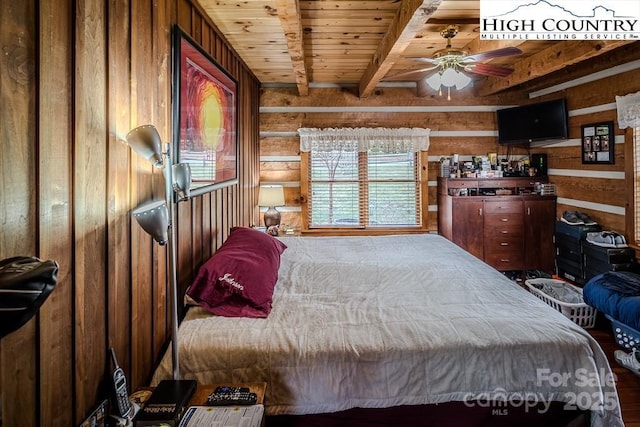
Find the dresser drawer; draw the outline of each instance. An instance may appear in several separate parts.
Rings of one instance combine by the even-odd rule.
[[[523,240],[523,228],[521,224],[510,224],[502,223],[499,225],[493,226],[485,226],[484,233],[484,239],[506,239],[511,238],[516,239]]]
[[[484,205],[485,213],[488,214],[495,214],[510,213],[517,214],[522,216],[523,212],[523,207],[521,202],[505,201],[485,201]]]
[[[504,235],[506,236],[497,236],[485,237],[484,246],[485,253],[489,253],[506,252],[514,253],[523,254],[523,241],[521,236],[515,235],[510,236]]]
[[[522,227],[524,223],[524,218],[522,214],[518,213],[503,213],[501,214],[485,214],[485,218],[484,222],[485,230],[490,232],[495,232],[505,227]]]
[[[524,268],[524,259],[522,251],[507,251],[503,252],[485,253],[485,262],[497,269],[502,271],[513,270],[520,270]]]

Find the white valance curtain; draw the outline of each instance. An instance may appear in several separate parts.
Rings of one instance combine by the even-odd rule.
[[[300,137],[300,148],[302,152],[317,151],[346,151],[394,153],[401,153],[423,151],[427,151],[430,143],[429,137],[430,129],[426,128],[326,128],[299,128],[298,132]]]
[[[640,91],[635,93],[622,96],[616,96],[617,113],[618,121],[618,126],[622,129],[629,127],[640,127]]]

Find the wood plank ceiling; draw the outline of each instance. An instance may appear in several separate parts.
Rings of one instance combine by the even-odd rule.
[[[448,25],[458,25],[459,31],[452,41],[452,46],[472,54],[514,45],[523,51],[520,55],[493,59],[490,63],[515,69],[512,75],[505,78],[471,75],[478,94],[487,95],[514,87],[559,70],[568,65],[587,60],[630,42],[626,41],[488,41],[479,39],[480,0],[199,0],[202,7],[261,83],[285,83],[296,84],[300,95],[308,95],[309,83],[358,84],[360,97],[369,96],[380,81],[417,81],[423,79],[429,72],[411,74],[399,79],[392,76],[421,68],[425,64],[409,59],[413,57],[432,57],[437,51],[446,47],[446,41],[440,31]]]

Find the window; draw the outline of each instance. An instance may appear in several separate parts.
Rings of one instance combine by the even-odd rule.
[[[419,153],[415,152],[391,153],[348,151],[343,150],[319,151],[312,150],[308,155],[308,188],[307,219],[310,227],[338,226],[360,227],[421,226],[420,158]]]
[[[619,129],[625,129],[629,128],[632,130],[626,132],[625,139],[625,169],[627,172],[627,177],[633,180],[633,185],[628,186],[628,194],[629,202],[627,205],[625,227],[628,235],[633,235],[634,244],[640,243],[640,91],[622,96],[615,96],[616,102],[618,125]]]
[[[429,129],[417,128],[330,128],[326,129],[302,128],[297,130],[300,136],[300,148],[304,154],[302,192],[307,196],[305,221],[308,227],[354,227],[361,228],[384,227],[422,227],[423,218],[421,206],[424,179],[421,175],[421,162],[426,161],[426,151],[429,145]]]

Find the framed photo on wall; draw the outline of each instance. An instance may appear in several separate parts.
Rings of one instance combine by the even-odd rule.
[[[582,164],[615,164],[615,154],[614,150],[615,144],[613,130],[613,121],[600,123],[583,125],[581,134],[582,156]]]
[[[192,177],[191,195],[200,195],[238,182],[238,138],[237,131],[238,113],[236,80],[214,60],[211,56],[177,25],[174,27],[173,48],[173,126],[174,132],[175,162],[189,163]]]

